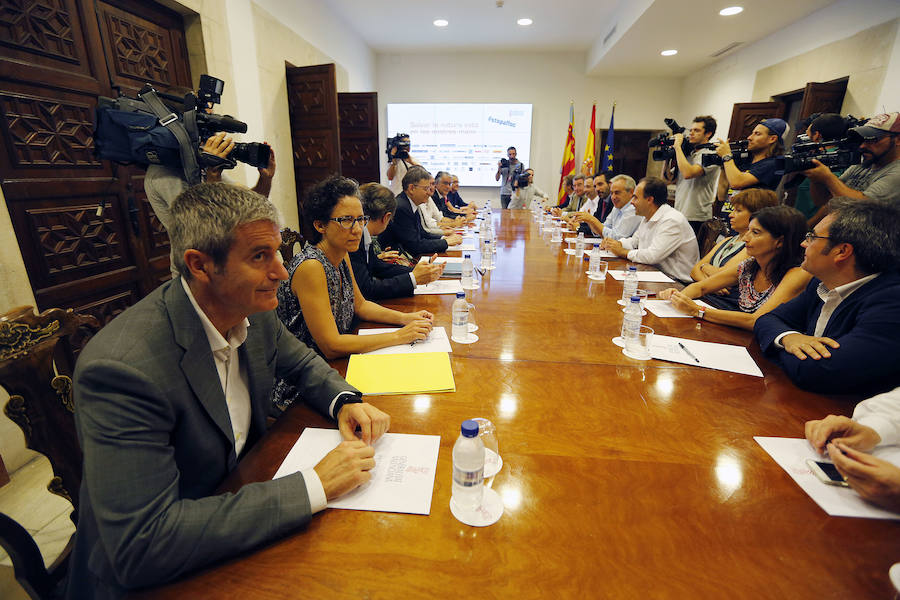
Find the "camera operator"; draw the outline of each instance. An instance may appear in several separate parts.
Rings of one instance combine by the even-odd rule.
[[[524,172],[524,165],[516,157],[517,152],[515,147],[511,146],[507,150],[507,159],[501,159],[498,163],[498,168],[495,174],[495,180],[500,181],[502,176],[500,195],[501,207],[505,209],[509,207],[513,191],[513,184],[517,177]]]
[[[533,201],[540,201],[543,207],[545,201],[549,201],[549,197],[545,192],[535,185],[533,181],[534,175],[534,169],[528,168],[520,177],[520,182],[513,193],[511,201],[509,205],[509,209],[531,209]]]
[[[863,156],[863,164],[850,166],[839,178],[828,167],[815,160],[817,167],[803,172],[811,181],[811,194],[814,202],[818,205],[823,205],[832,197],[847,197],[857,199],[867,198],[897,203],[900,199],[900,136],[900,113],[893,112],[878,115],[867,121],[865,125],[849,129],[847,137],[856,138],[860,141],[859,149]]]
[[[810,229],[827,214],[827,209],[824,205],[820,206],[815,203],[811,195],[811,181],[803,172],[787,173],[783,179],[787,191],[794,186],[794,197],[793,206],[807,218]],[[800,124],[810,142],[820,143],[832,140],[840,140],[844,138],[848,127],[847,120],[838,113],[816,113]],[[836,176],[840,176],[843,170],[833,172]],[[832,149],[830,145],[825,147],[826,151]]]
[[[779,185],[781,177],[775,174],[776,168],[775,156],[783,154],[784,148],[783,136],[788,132],[788,125],[784,120],[776,118],[769,118],[762,121],[756,126],[747,138],[748,142],[747,149],[752,157],[750,166],[746,170],[742,170],[735,165],[728,141],[717,140],[716,152],[722,158],[724,174],[731,188],[739,190],[754,187],[775,190]]]
[[[708,148],[694,149],[688,157],[683,149],[684,133],[675,133],[673,146],[678,175],[674,178],[672,171],[665,169],[664,173],[667,183],[676,183],[675,208],[685,215],[696,236],[702,223],[713,217],[713,205],[715,200],[720,169],[715,164],[703,168],[700,157],[704,154],[711,154],[715,151]],[[695,117],[688,132],[688,142],[693,145],[708,144],[717,127],[716,120],[710,115]]]
[[[387,175],[390,184],[389,186],[396,196],[403,192],[402,179],[411,166],[419,165],[419,163],[409,155],[408,151],[410,143],[409,135],[399,134],[389,141],[388,155],[389,153],[389,165],[387,171]]]

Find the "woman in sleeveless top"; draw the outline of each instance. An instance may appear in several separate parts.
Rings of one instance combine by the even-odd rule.
[[[779,205],[776,194],[770,190],[765,190],[758,188],[754,188],[737,193],[731,200],[733,210],[729,215],[730,225],[735,234],[719,242],[704,256],[695,264],[691,272],[692,279],[698,282],[711,277],[725,268],[735,266],[746,260],[747,254],[744,250],[743,236],[746,232],[755,213],[766,207]]]
[[[755,215],[743,237],[748,258],[680,291],[670,288],[660,292],[659,298],[668,300],[682,312],[714,322],[752,330],[757,318],[798,295],[810,281],[811,275],[799,267],[803,254],[801,245],[806,232],[806,220],[800,212],[786,205],[763,208]],[[701,312],[701,306],[692,300],[720,289],[737,286],[738,304],[736,309],[707,308]]]
[[[289,278],[279,285],[277,314],[288,330],[326,359],[330,359],[425,339],[432,327],[433,315],[427,311],[405,313],[385,308],[364,298],[355,282],[348,253],[358,249],[368,218],[364,215],[356,182],[350,179],[334,176],[314,186],[303,205],[303,221],[307,242],[302,251],[288,263]],[[403,326],[396,331],[372,335],[351,335],[355,319]],[[282,381],[278,381],[273,400],[283,409],[295,399],[295,391]]]

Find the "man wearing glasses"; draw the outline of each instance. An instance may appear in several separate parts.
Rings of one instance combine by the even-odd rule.
[[[857,139],[860,143],[859,147],[863,157],[863,164],[850,166],[840,177],[835,176],[828,168],[817,161],[818,166],[803,173],[811,180],[810,194],[817,204],[821,205],[830,197],[866,198],[900,203],[900,113],[893,112],[879,115],[867,121],[865,125],[848,130],[848,138]]]
[[[434,183],[431,174],[422,167],[414,167],[407,172],[402,181],[404,191],[397,196],[397,211],[386,230],[378,236],[381,246],[385,248],[402,249],[413,255],[420,255],[444,252],[448,247],[462,243],[462,237],[456,233],[443,236],[425,231],[417,214],[417,207],[428,201],[434,190]]]
[[[896,271],[900,258],[900,206],[869,199],[835,198],[829,204],[829,213],[803,241],[805,256],[801,266],[814,276],[804,292],[758,319],[754,328],[757,341],[766,356],[781,366],[794,383],[803,388],[819,392],[840,393],[874,393],[893,388],[900,384],[900,372],[897,368],[897,357],[900,352],[900,275]]]

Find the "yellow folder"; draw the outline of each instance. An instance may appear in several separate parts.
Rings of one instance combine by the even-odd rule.
[[[350,356],[346,374],[346,381],[367,395],[390,394],[408,394],[434,392],[456,391],[454,379],[447,351],[432,353],[376,354],[369,355],[355,354]]]

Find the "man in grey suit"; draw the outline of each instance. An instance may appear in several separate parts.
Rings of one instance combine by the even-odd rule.
[[[274,314],[277,284],[288,277],[279,254],[279,217],[273,204],[253,191],[223,183],[197,185],[181,194],[172,206],[170,236],[179,277],[165,284],[113,320],[91,340],[79,357],[74,377],[76,424],[85,460],[80,508],[67,592],[69,598],[116,598],[133,588],[162,583],[217,560],[240,553],[300,528],[330,500],[366,482],[375,463],[371,443],[389,429],[389,416],[361,400],[361,395],[312,351],[287,332]],[[264,433],[275,376],[290,379],[311,407],[337,420],[345,440],[313,468],[276,480],[246,485],[235,494],[213,494],[242,454]]]

